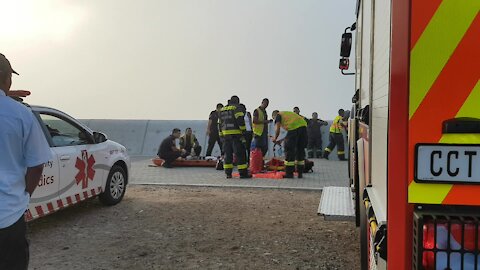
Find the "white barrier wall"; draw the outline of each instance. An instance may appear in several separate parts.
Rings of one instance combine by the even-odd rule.
[[[207,140],[206,134],[207,120],[80,120],[93,130],[105,133],[108,138],[125,146],[131,156],[156,156],[158,148],[162,140],[171,134],[173,128],[179,128],[183,133],[187,127],[191,127],[202,147],[202,155],[206,154]],[[329,133],[328,132],[329,126],[322,126],[322,148],[324,149],[328,144]],[[220,150],[216,144],[212,154],[212,156],[220,156]],[[270,142],[269,151],[269,156],[273,156],[273,144]],[[330,156],[332,160],[337,159],[336,148]],[[269,135],[274,135],[273,123],[269,128]],[[286,132],[282,130],[281,139]],[[332,123],[329,120],[329,125]]]

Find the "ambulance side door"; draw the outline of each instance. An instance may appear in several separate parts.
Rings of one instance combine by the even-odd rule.
[[[96,170],[94,166],[98,158],[92,153],[91,148],[94,143],[92,135],[72,119],[65,115],[52,112],[42,113],[39,115],[45,123],[50,133],[53,145],[53,150],[58,157],[60,182],[59,183],[59,197],[65,205],[69,205],[77,203],[95,195],[99,192],[103,182],[103,170]]]
[[[29,210],[27,214],[28,219],[39,217],[59,209],[58,201],[59,177],[59,167],[57,155],[55,153],[52,148],[52,142],[44,124],[36,113],[37,118],[39,121],[40,125],[44,130],[46,138],[50,145],[50,150],[52,153],[52,159],[45,163],[44,166],[43,173],[37,186],[30,199]]]

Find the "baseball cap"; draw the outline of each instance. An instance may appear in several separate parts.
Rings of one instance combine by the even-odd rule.
[[[0,53],[0,73],[3,72],[11,72],[15,74],[19,75],[11,66],[10,62],[9,61],[4,55]]]

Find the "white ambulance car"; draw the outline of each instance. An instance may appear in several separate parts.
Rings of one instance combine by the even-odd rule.
[[[38,186],[32,195],[29,207],[26,214],[26,219],[30,221],[95,196],[99,196],[100,201],[107,205],[114,205],[120,202],[125,194],[130,168],[130,159],[124,146],[107,139],[106,135],[93,131],[67,114],[52,108],[37,106],[30,106],[44,131],[52,153],[52,160],[45,164],[43,175],[39,182]]]

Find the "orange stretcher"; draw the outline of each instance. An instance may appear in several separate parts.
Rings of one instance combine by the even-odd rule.
[[[176,160],[171,164],[175,167],[215,167],[216,165],[216,161],[214,160],[182,160],[178,159],[180,160]],[[154,165],[158,166],[162,166],[164,162],[164,160],[159,158],[153,158],[152,161]]]
[[[259,179],[275,179],[279,180],[284,178],[285,172],[283,171],[268,171],[266,172],[261,172],[253,174],[252,173],[252,178]],[[240,177],[239,176],[239,174],[237,173],[233,173],[232,176],[236,178]],[[298,175],[295,171],[294,175]]]

